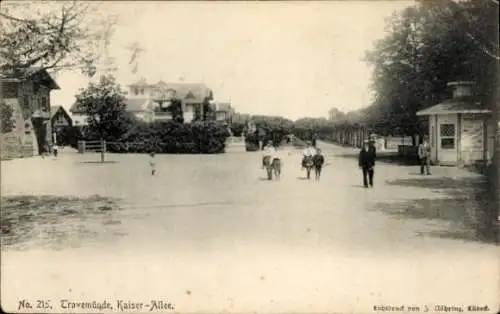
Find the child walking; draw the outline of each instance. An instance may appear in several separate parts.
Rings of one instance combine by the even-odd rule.
[[[313,162],[315,170],[315,179],[318,180],[320,179],[322,169],[325,162],[325,160],[324,156],[321,151],[322,150],[318,148],[316,151],[316,153],[313,158]]]
[[[149,162],[151,169],[151,174],[154,176],[156,173],[156,168],[155,153],[153,152],[150,153],[150,158]]]

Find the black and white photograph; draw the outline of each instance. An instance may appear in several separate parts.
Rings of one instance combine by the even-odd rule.
[[[5,0],[0,2],[0,292],[0,307],[5,313],[498,313],[500,309],[500,248],[499,0],[289,1],[39,1]]]

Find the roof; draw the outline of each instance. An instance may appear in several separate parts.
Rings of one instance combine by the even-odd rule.
[[[4,71],[0,71],[0,80],[7,81],[22,81],[28,78],[33,78],[39,80],[51,89],[61,89],[55,81],[45,69],[40,67],[31,67],[26,70],[23,75],[19,74],[17,75],[13,74],[9,74]]]
[[[54,118],[55,114],[60,111],[62,110],[63,115],[68,119],[71,121],[73,120],[72,118],[63,106],[51,106],[50,109],[50,117],[51,119]]]
[[[62,109],[62,106],[50,106],[50,110],[51,118],[55,117],[54,116],[61,107]]]
[[[131,99],[125,99],[126,111],[133,112],[137,112],[144,111],[146,108],[145,104],[150,100],[146,98],[133,98]],[[79,109],[77,103],[74,103],[69,110],[72,114],[77,113],[84,113],[84,111]]]
[[[230,111],[231,109],[231,104],[229,103],[217,103],[217,111]]]
[[[174,90],[176,93],[176,98],[181,99],[186,103],[201,103],[207,97],[211,96],[211,90],[203,83],[195,83],[177,82],[171,83],[160,81],[155,84],[147,84],[145,80],[146,79],[142,79],[134,84],[130,84],[129,87],[133,87],[135,86],[140,87],[144,86],[151,87],[158,87],[164,90]]]
[[[492,111],[485,109],[478,97],[472,96],[464,96],[446,100],[438,104],[428,108],[418,111],[417,114],[418,116],[431,115],[441,114],[460,113],[489,113]]]

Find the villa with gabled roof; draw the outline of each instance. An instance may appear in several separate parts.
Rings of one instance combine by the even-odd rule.
[[[126,110],[142,121],[147,122],[171,120],[172,116],[168,110],[171,100],[175,98],[181,101],[183,114],[185,123],[191,122],[197,115],[202,116],[205,109],[204,104],[206,101],[213,102],[213,92],[204,83],[188,83],[184,82],[168,83],[161,80],[155,84],[150,84],[143,78],[138,81],[127,86],[126,95]],[[79,111],[74,104],[70,110],[76,125],[85,125],[85,120],[84,113]]]
[[[128,85],[127,98],[126,103],[127,107],[127,111],[132,112],[141,120],[150,122],[155,121],[168,120],[172,119],[171,113],[167,110],[172,99],[177,99],[181,101],[184,120],[187,123],[192,121],[197,115],[203,116],[205,102],[213,100],[213,94],[212,90],[202,83],[188,83],[184,82],[168,83],[160,80],[157,84],[148,84],[145,79],[138,80],[138,82]]]

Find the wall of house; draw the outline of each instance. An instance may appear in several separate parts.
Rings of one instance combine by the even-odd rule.
[[[141,86],[137,85],[139,86],[129,86],[129,89],[127,93],[127,98],[133,99],[140,98],[147,98],[151,96],[152,96],[153,91],[152,87],[148,86]]]
[[[43,134],[44,138],[37,141],[44,146],[46,145],[50,148],[53,142],[52,129],[50,118],[50,90],[48,87],[34,84],[33,80],[26,80],[19,86],[19,100],[24,113],[24,116],[26,120],[36,117],[42,118],[46,123],[42,126],[39,127],[44,129],[34,130],[33,132],[37,137],[36,133]]]
[[[466,165],[471,165],[478,161],[483,160],[484,148],[484,115],[463,114],[461,120],[460,137],[460,146],[461,164]]]
[[[87,120],[86,122],[87,116],[84,114],[77,113],[73,113],[72,112],[71,117],[73,121],[73,125],[76,126],[83,126],[87,124]]]
[[[19,102],[18,98],[6,98],[8,99],[3,99],[7,105],[9,105],[13,110],[14,127],[12,131],[5,134],[1,134],[0,139],[0,151],[1,159],[5,159],[25,157],[31,157],[38,154],[38,148],[36,138],[34,132],[32,123],[30,119],[26,120],[24,119],[22,107]]]
[[[493,117],[489,117],[486,122],[487,126],[487,158],[489,162],[491,162],[494,152],[495,147],[494,146],[496,133],[495,135],[495,125],[496,121]]]
[[[226,120],[226,116],[227,116],[226,112],[222,111],[218,111],[217,113],[216,111],[216,120],[218,121],[222,121]]]
[[[431,147],[431,154],[430,158],[432,163],[437,163],[437,156],[438,142],[437,131],[438,133],[437,126],[437,116],[435,115],[430,115],[429,118],[429,134],[428,139],[429,137],[429,143]]]
[[[66,116],[59,111],[52,117],[51,121],[54,128],[65,127],[70,126],[70,122],[66,117]]]

